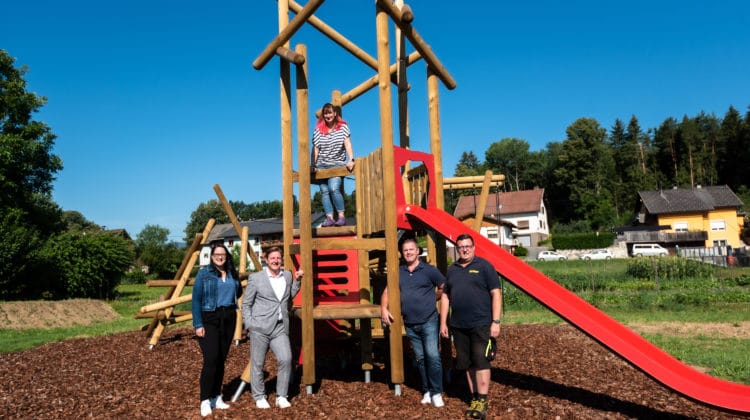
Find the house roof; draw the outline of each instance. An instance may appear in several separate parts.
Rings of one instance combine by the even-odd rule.
[[[103,232],[110,234],[111,234],[122,237],[129,240],[133,240],[132,239],[129,234],[126,230],[122,228],[117,228],[119,229],[112,229],[106,230]]]
[[[536,213],[541,209],[544,192],[544,188],[537,189],[508,192],[504,192],[497,194],[489,194],[485,210],[484,217],[494,217],[498,213],[498,203],[502,205],[499,212],[502,216],[523,213]],[[460,220],[466,217],[475,215],[476,207],[479,203],[479,195],[461,196],[452,215]]]
[[[250,235],[258,235],[260,236],[274,234],[279,234],[283,232],[283,218],[268,218],[266,219],[259,219],[248,221],[243,221],[239,222],[241,227],[247,226]],[[211,242],[220,239],[240,237],[230,222],[225,224],[219,224],[214,226],[209,235],[207,242]],[[315,213],[311,215],[311,220],[315,221],[324,216],[324,213]],[[299,228],[299,217],[294,217],[294,227]]]
[[[660,214],[694,212],[703,212],[721,208],[738,208],[742,206],[742,202],[727,185],[718,186],[698,187],[690,189],[685,189],[677,188],[668,190],[648,191],[639,191],[639,196],[642,204],[649,214]]]

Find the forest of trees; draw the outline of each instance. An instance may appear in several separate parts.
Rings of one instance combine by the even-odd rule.
[[[546,148],[531,152],[527,141],[515,138],[505,138],[490,145],[485,152],[485,159],[482,163],[472,151],[464,151],[455,169],[455,176],[483,175],[487,169],[506,176],[504,191],[545,188],[545,197],[552,224],[584,226],[594,230],[605,230],[614,226],[631,224],[636,208],[638,191],[717,185],[728,185],[743,201],[747,209],[750,204],[750,110],[743,116],[732,105],[722,118],[702,112],[693,117],[684,116],[680,121],[669,116],[659,127],[643,129],[634,115],[627,124],[617,119],[608,131],[593,118],[580,118],[566,128],[566,137],[563,141],[547,143]],[[446,194],[446,208],[456,204],[456,196]],[[462,194],[473,193],[465,190]]]

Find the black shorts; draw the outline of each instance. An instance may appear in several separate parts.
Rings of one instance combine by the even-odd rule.
[[[490,369],[491,365],[487,359],[485,353],[490,336],[490,325],[468,329],[452,328],[453,340],[457,355],[456,360],[456,369],[462,370],[469,369],[474,369],[479,370]]]

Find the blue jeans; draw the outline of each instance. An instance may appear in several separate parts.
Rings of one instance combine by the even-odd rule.
[[[337,212],[344,212],[345,208],[344,199],[342,192],[343,182],[343,177],[333,177],[322,181],[318,184],[320,189],[323,208],[326,215],[334,215],[334,220],[338,214],[334,214],[334,207]],[[320,169],[327,169],[342,166],[343,165],[321,165],[316,168]]]
[[[412,345],[417,367],[421,376],[422,384],[422,393],[430,392],[430,396],[442,393],[442,368],[441,357],[438,349],[439,333],[439,322],[438,315],[436,314],[423,324],[405,324],[405,328],[406,334]]]

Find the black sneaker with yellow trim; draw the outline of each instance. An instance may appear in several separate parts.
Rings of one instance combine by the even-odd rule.
[[[485,419],[487,411],[488,403],[484,397],[477,399],[475,404],[472,405],[472,409],[468,417],[475,419]]]
[[[472,398],[469,409],[465,410],[464,412],[464,416],[466,417],[473,418],[473,413],[474,413],[476,408],[477,408],[478,401],[476,398]]]

